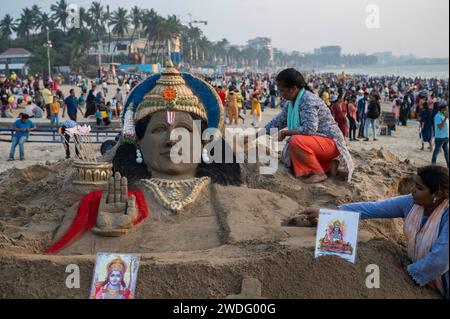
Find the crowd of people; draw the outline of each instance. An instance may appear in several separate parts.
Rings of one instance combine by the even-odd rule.
[[[35,129],[37,125],[31,120],[38,119],[48,119],[49,130],[61,130],[68,121],[64,121],[66,114],[71,122],[76,123],[80,116],[85,118],[94,117],[98,125],[110,125],[112,118],[119,118],[123,106],[128,95],[132,89],[141,79],[137,76],[128,76],[122,80],[122,87],[117,87],[111,98],[107,101],[109,86],[106,80],[97,80],[90,83],[90,90],[88,86],[88,79],[80,78],[73,82],[74,87],[69,90],[69,94],[65,96],[57,80],[44,82],[37,76],[30,76],[22,78],[13,72],[9,77],[3,77],[0,82],[0,114],[2,118],[17,118],[12,127],[14,131],[9,159],[10,161],[14,160],[14,155],[17,144],[20,149],[20,161],[25,159],[24,145],[30,136],[29,132]]]
[[[397,126],[407,126],[409,120],[416,120],[420,122],[419,136],[423,151],[425,142],[429,144],[429,150],[433,153],[433,164],[443,149],[448,166],[448,117],[448,95],[449,87],[448,80],[409,78],[395,76],[373,77],[359,75],[349,76],[334,74],[312,74],[307,75],[307,86],[311,92],[322,98],[347,141],[377,141],[380,133],[390,137]],[[238,124],[240,118],[244,124],[248,109],[252,118],[251,124],[255,127],[260,127],[262,119],[262,112],[268,107],[273,108],[282,107],[287,102],[280,94],[276,79],[274,74],[248,73],[209,76],[205,78],[217,91],[222,103],[226,109],[227,125]],[[382,103],[389,103],[391,107],[390,112],[383,112]]]
[[[432,159],[434,164],[442,149],[448,166],[448,80],[409,78],[395,76],[373,77],[359,75],[347,76],[343,74],[318,74],[312,73],[305,76],[308,89],[323,100],[342,133],[346,141],[376,141],[380,134],[391,135],[398,125],[407,126],[409,120],[416,120],[420,122],[418,135],[424,151],[425,143],[433,154]],[[56,81],[45,83],[41,89],[39,76],[22,78],[13,73],[0,84],[1,96],[0,103],[1,117],[17,117],[16,109],[23,108],[22,112],[32,118],[47,118],[51,129],[57,129],[66,113],[70,119],[76,122],[79,115],[86,118],[93,116],[98,125],[109,125],[114,118],[118,118],[129,93],[143,78],[138,76],[121,76],[119,86],[112,95],[106,78],[99,78],[90,82],[82,76],[73,76],[70,80],[73,87],[68,96],[64,96]],[[238,125],[250,118],[251,125],[257,128],[262,125],[262,114],[266,108],[283,108],[287,102],[280,93],[275,74],[263,73],[232,73],[207,76],[203,77],[217,92],[225,109],[226,121],[227,125]],[[391,112],[382,112],[381,103],[390,103],[392,107]]]

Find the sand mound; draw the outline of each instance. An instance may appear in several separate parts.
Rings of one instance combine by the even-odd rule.
[[[38,252],[50,242],[56,229],[67,209],[82,196],[83,191],[75,188],[71,185],[71,176],[70,161],[62,161],[52,165],[35,165],[22,170],[12,169],[0,174],[0,200],[2,204],[0,208],[0,231],[2,235],[0,239],[0,249],[5,248],[9,251],[28,252],[26,251]]]
[[[361,228],[370,237],[359,245],[356,265],[350,264],[340,258],[326,257],[314,259],[312,246],[301,237],[306,233],[311,239],[315,232],[314,228],[298,228],[286,231],[287,235],[297,233],[297,237],[291,236],[286,240],[274,241],[262,231],[259,237],[253,239],[237,234],[230,233],[228,237],[237,239],[217,248],[194,251],[173,251],[144,254],[138,284],[138,298],[220,298],[239,293],[242,277],[246,275],[259,279],[262,284],[262,296],[276,298],[435,298],[440,296],[428,288],[420,288],[390,260],[394,258],[407,262],[404,251],[401,220],[363,221]],[[23,170],[10,170],[0,175],[0,200],[4,203],[0,209],[0,272],[6,277],[0,289],[1,297],[32,297],[87,298],[95,256],[45,256],[36,254],[51,242],[66,212],[87,190],[74,188],[70,182],[70,162],[59,162],[52,165],[36,165]],[[393,154],[384,150],[372,150],[352,153],[357,168],[351,183],[332,178],[320,185],[309,186],[300,182],[282,168],[273,176],[258,175],[258,167],[250,165],[243,166],[244,178],[248,188],[268,190],[257,194],[266,197],[280,216],[288,218],[297,204],[299,210],[309,206],[333,208],[337,205],[349,202],[375,200],[406,193],[410,184],[409,176],[416,170],[406,161],[401,161]],[[70,290],[62,287],[66,277],[65,266],[70,263],[77,263],[83,273],[81,289]],[[381,274],[381,289],[369,289],[365,286],[366,268],[370,264],[378,264]],[[223,205],[224,209],[232,210],[235,205],[260,212],[256,206],[259,197],[255,196],[251,201],[247,201],[244,196],[235,196],[238,201]],[[271,222],[272,218],[264,209],[260,211],[261,219]],[[39,281],[33,282],[34,274],[44,267],[47,271],[41,272]],[[285,207],[280,207],[279,202],[285,198],[287,203]],[[42,289],[40,282],[45,282],[46,289]],[[235,216],[235,224],[239,223],[239,216]],[[290,209],[289,213],[282,213],[283,209]]]

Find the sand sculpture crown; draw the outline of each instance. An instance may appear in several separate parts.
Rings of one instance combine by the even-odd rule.
[[[123,135],[125,142],[131,143],[135,143],[136,138],[135,133],[135,123],[140,120],[156,112],[163,111],[177,111],[186,112],[197,116],[201,119],[208,123],[208,127],[213,128],[217,128],[223,131],[224,127],[224,113],[222,104],[220,98],[215,90],[206,82],[188,73],[181,73],[174,67],[173,63],[169,60],[163,73],[151,76],[137,85],[130,94],[125,105],[123,114],[122,125]]]
[[[147,94],[137,108],[135,116],[135,120],[137,121],[151,114],[162,110],[187,112],[198,116],[207,122],[207,117],[205,109],[203,105],[186,84],[185,80],[181,77],[181,73],[175,69],[173,64],[170,60],[166,66],[165,71],[161,73],[161,78],[156,82],[156,86]]]

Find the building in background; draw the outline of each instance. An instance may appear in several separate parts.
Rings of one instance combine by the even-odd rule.
[[[100,55],[107,58],[110,57],[111,61],[109,62],[115,62],[119,56],[132,55],[134,58],[136,64],[152,64],[164,61],[169,55],[177,65],[181,59],[181,52],[180,37],[175,37],[168,41],[150,40],[145,37],[143,31],[137,31],[133,33],[133,30],[130,31],[122,37],[111,36],[111,39],[107,36],[93,46],[89,52],[90,55]]]
[[[314,50],[314,56],[315,54],[318,58],[318,59],[322,61],[326,61],[328,65],[339,65],[341,64],[341,60],[342,50],[340,46],[323,46],[319,48]]]
[[[2,53],[0,56],[0,72],[5,73],[7,72],[5,71],[14,72],[25,76],[28,75],[28,69],[29,69],[27,65],[28,61],[32,55],[30,52],[25,49],[21,48],[10,48]]]
[[[267,50],[269,54],[270,58],[270,62],[273,62],[274,56],[273,48],[271,39],[266,37],[257,37],[257,38],[249,40],[248,40],[247,44],[251,49],[260,50]]]

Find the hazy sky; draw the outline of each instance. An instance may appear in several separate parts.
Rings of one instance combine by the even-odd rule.
[[[384,51],[391,51],[397,55],[412,54],[422,57],[449,57],[449,0],[314,0],[310,1],[298,0],[230,0],[224,1],[210,0],[101,0],[100,2],[105,5],[109,4],[113,10],[119,5],[128,9],[135,5],[149,9],[153,7],[160,15],[177,14],[187,22],[188,13],[192,13],[194,19],[209,21],[208,26],[201,26],[206,36],[211,40],[216,41],[226,37],[232,44],[244,44],[248,39],[260,36],[272,37],[275,47],[304,52],[310,52],[321,45],[341,45],[344,52],[361,53],[370,53]],[[0,9],[0,17],[7,13],[17,17],[22,9],[36,3],[47,10],[55,0],[1,0]],[[380,29],[370,29],[366,27],[367,12],[365,7],[369,4],[377,4],[380,9]],[[85,6],[90,6],[91,0],[68,0],[68,2]]]

